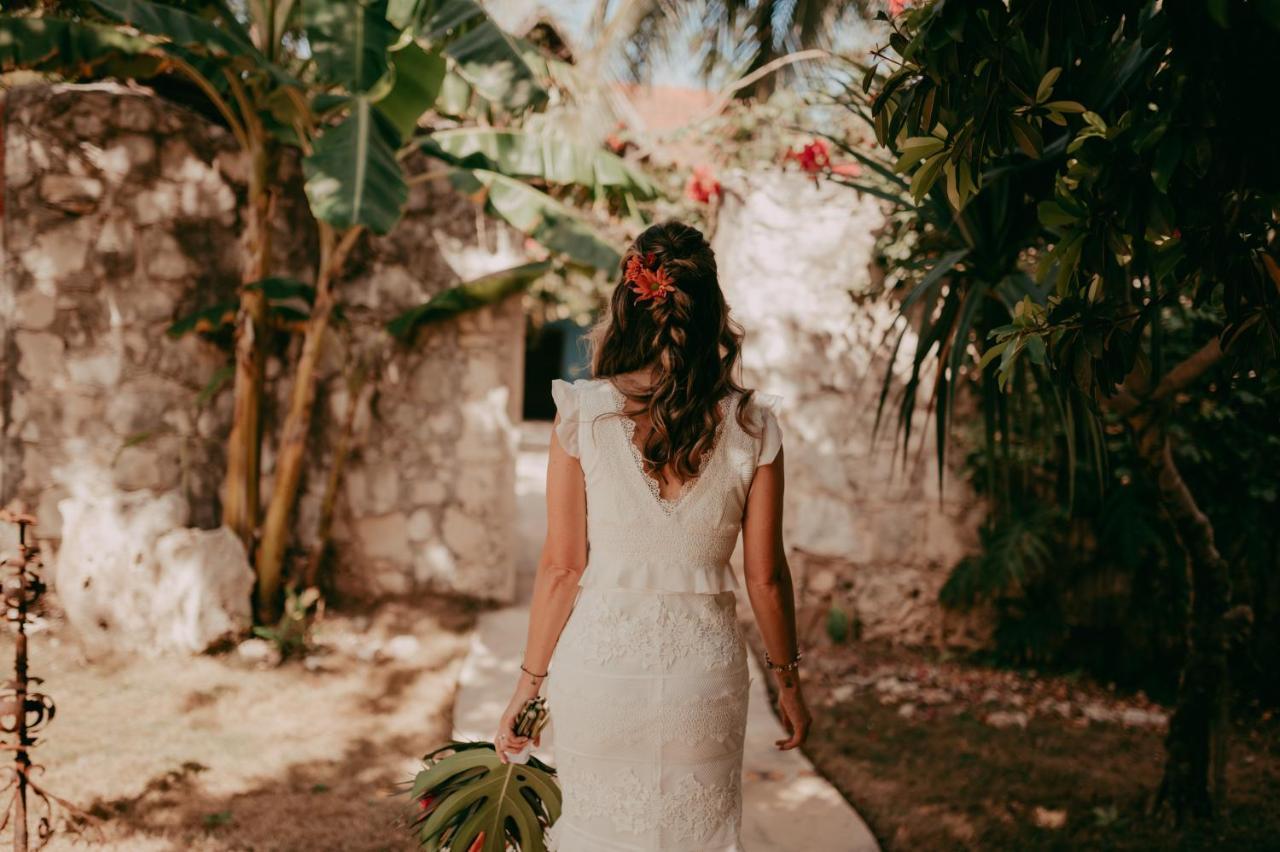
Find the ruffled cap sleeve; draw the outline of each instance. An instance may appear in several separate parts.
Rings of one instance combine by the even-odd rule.
[[[775,460],[782,445],[782,435],[776,414],[782,398],[777,395],[757,392],[753,395],[752,402],[762,421],[762,428],[759,451],[757,458],[757,466],[770,464]]]
[[[555,426],[556,435],[561,445],[568,454],[576,458],[580,457],[580,449],[578,437],[581,414],[580,394],[582,389],[579,382],[572,383],[555,378],[551,384],[551,392],[558,414],[558,420]]]

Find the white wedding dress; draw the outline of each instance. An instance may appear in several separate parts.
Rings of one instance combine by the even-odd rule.
[[[562,815],[552,830],[551,847],[559,852],[604,852],[608,850],[736,852],[740,847],[742,753],[749,692],[745,650],[735,611],[735,581],[728,564],[741,528],[746,498],[757,466],[774,460],[782,441],[773,410],[777,397],[754,394],[748,414],[757,438],[736,422],[737,397],[726,399],[714,448],[701,464],[700,475],[671,500],[662,499],[657,482],[643,471],[630,417],[607,415],[623,410],[624,396],[607,380],[555,381],[551,389],[560,415],[556,436],[567,451],[580,460],[586,480],[589,557],[578,598],[552,658],[547,691],[554,727],[557,770],[564,795]]]

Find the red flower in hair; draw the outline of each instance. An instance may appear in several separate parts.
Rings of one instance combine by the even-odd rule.
[[[664,302],[668,294],[675,290],[673,278],[657,263],[654,253],[645,253],[643,259],[638,255],[634,255],[628,260],[625,271],[625,282],[635,294],[637,302],[648,301],[655,305]]]

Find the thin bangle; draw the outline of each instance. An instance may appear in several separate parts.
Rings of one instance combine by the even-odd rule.
[[[542,679],[547,677],[548,673],[546,672],[538,674],[529,670],[524,663],[520,663],[520,669],[531,677],[537,679]]]

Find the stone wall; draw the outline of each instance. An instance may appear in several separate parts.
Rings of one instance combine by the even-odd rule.
[[[175,318],[233,295],[238,279],[244,161],[227,133],[193,114],[139,91],[116,87],[40,86],[4,93],[4,219],[0,258],[0,503],[19,498],[38,511],[42,533],[56,541],[68,535],[59,503],[178,498],[185,524],[216,527],[231,399],[230,386],[210,385],[229,361],[227,347],[192,335],[173,340],[164,333]],[[311,546],[333,440],[347,411],[352,363],[371,364],[372,376],[357,399],[353,448],[335,527],[336,577],[342,590],[364,596],[434,588],[502,599],[513,594],[508,532],[513,528],[513,411],[517,411],[523,320],[518,298],[440,326],[412,351],[392,345],[382,328],[387,319],[459,280],[523,261],[519,239],[480,218],[472,204],[441,185],[415,186],[404,223],[395,233],[360,246],[342,290],[345,319],[327,340],[312,457],[297,516],[298,543]],[[280,273],[311,280],[315,245],[296,192],[281,203],[276,264]],[[276,409],[267,413],[263,500],[269,489]],[[290,378],[274,358],[267,371],[277,403],[286,397]]]
[[[905,467],[895,444],[892,407],[879,437],[873,441],[873,422],[887,357],[881,342],[897,314],[895,305],[883,297],[869,297],[873,242],[882,217],[874,200],[860,201],[851,190],[828,183],[819,185],[799,174],[775,172],[730,175],[714,241],[720,273],[734,316],[748,329],[743,359],[746,384],[783,396],[782,416],[787,472],[786,533],[809,633],[814,640],[832,603],[854,614],[864,637],[884,636],[911,643],[971,643],[971,624],[941,611],[936,596],[951,567],[975,545],[977,507],[961,476],[951,473],[939,495],[931,421],[921,405]],[[910,353],[913,341],[907,340],[902,354]]]

